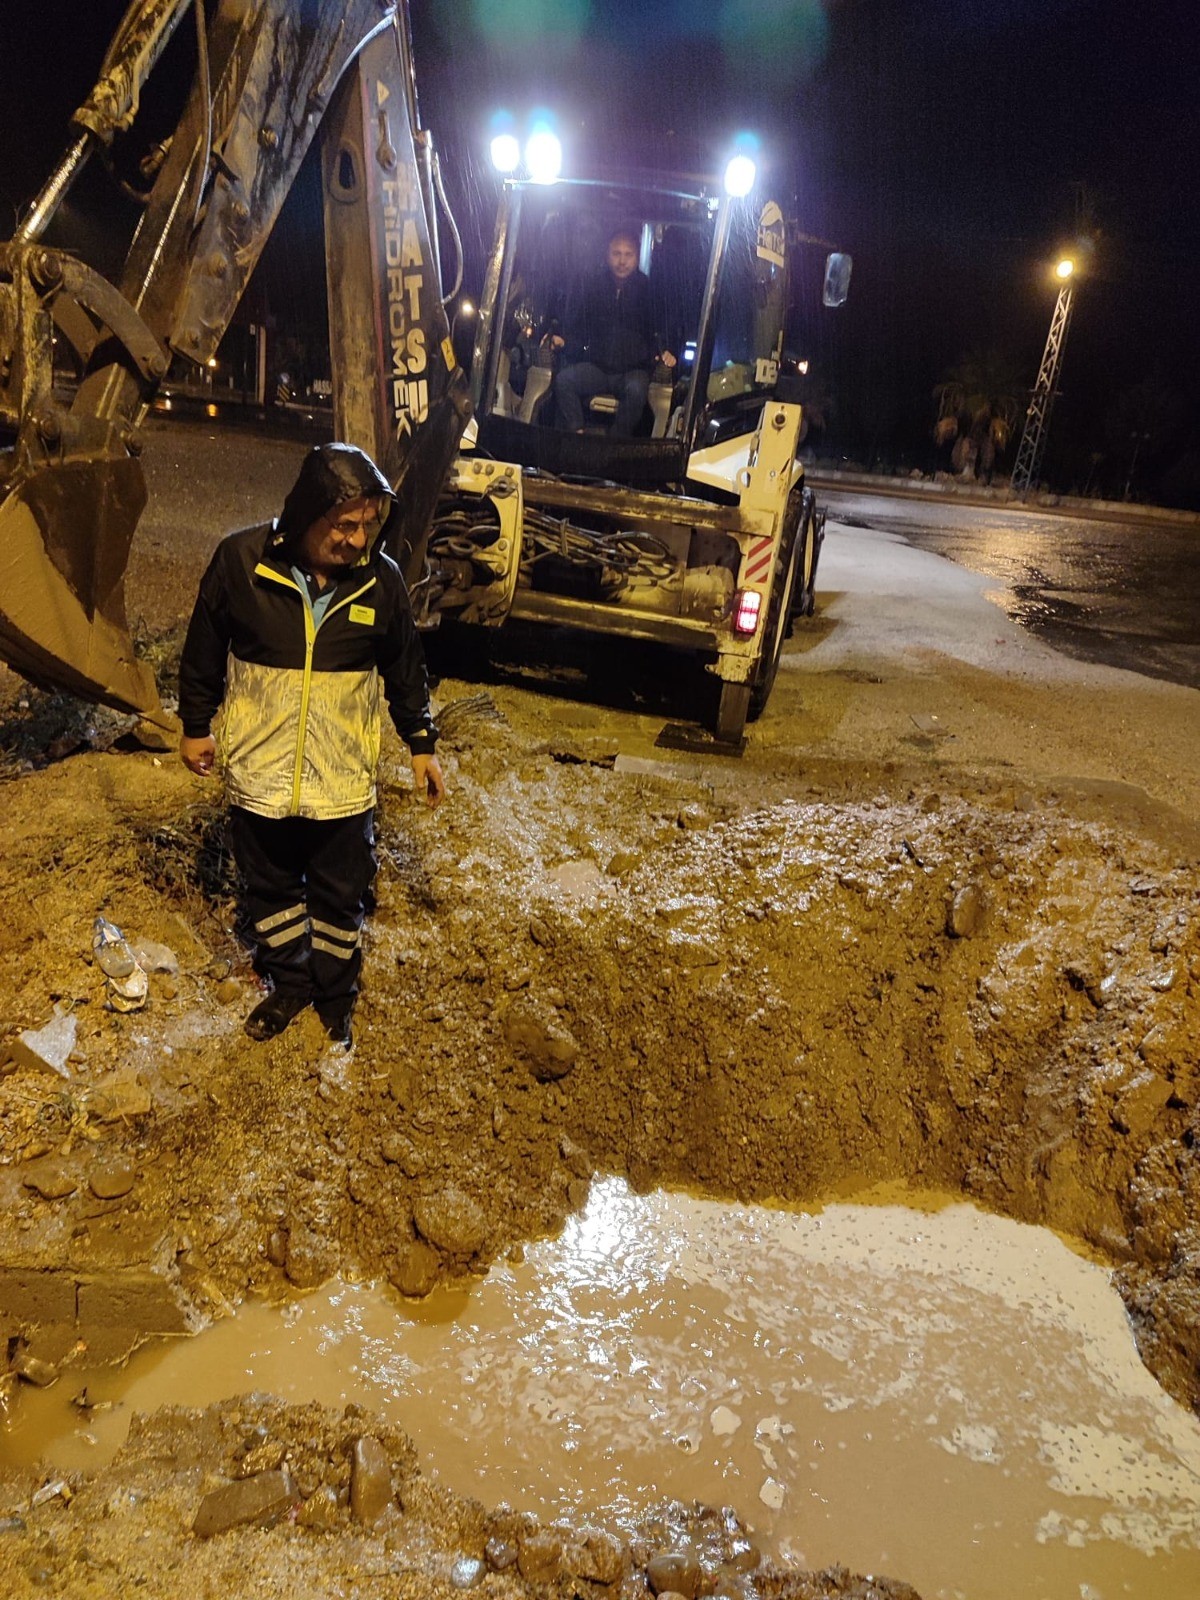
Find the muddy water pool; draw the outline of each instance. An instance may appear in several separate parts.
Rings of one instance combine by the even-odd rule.
[[[1105,1273],[1050,1234],[932,1198],[830,1204],[817,1214],[729,1205],[660,1192],[642,1197],[607,1179],[557,1240],[540,1242],[472,1287],[408,1306],[384,1287],[336,1281],[289,1305],[249,1305],[199,1338],[141,1350],[123,1371],[70,1372],[50,1391],[25,1391],[0,1456],[97,1467],[120,1445],[132,1410],[207,1402],[252,1389],[335,1405],[354,1401],[384,1413],[413,1436],[426,1468],[463,1494],[624,1530],[665,1496],[735,1505],[767,1553],[801,1567],[837,1562],[910,1580],[928,1600],[1113,1600],[1117,1596],[1178,1600],[1200,1594],[1200,1423],[1166,1396],[1139,1362],[1124,1310]],[[95,1408],[83,1414],[71,1401],[84,1384]]]

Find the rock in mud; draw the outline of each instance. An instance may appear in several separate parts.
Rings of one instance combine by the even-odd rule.
[[[521,1576],[529,1583],[554,1583],[564,1576],[564,1549],[561,1537],[552,1530],[539,1529],[525,1532],[519,1539],[517,1562]]]
[[[652,1557],[647,1564],[646,1573],[648,1583],[656,1595],[662,1596],[668,1592],[683,1595],[688,1600],[695,1600],[703,1584],[703,1573],[697,1554],[692,1549],[680,1549],[672,1551],[661,1552]]]
[[[101,1122],[108,1123],[149,1113],[153,1105],[150,1092],[134,1072],[126,1070],[111,1074],[84,1092],[81,1098],[81,1104],[87,1116]]]
[[[511,1567],[518,1559],[517,1547],[512,1541],[495,1536],[488,1539],[485,1548],[485,1556],[489,1567],[494,1571],[504,1571]]]
[[[137,1169],[133,1162],[125,1160],[115,1160],[98,1165],[89,1175],[89,1185],[94,1195],[101,1199],[114,1199],[123,1197],[131,1191],[136,1181]]]
[[[216,985],[215,996],[219,1004],[224,1006],[232,1004],[240,998],[242,991],[241,984],[234,978],[225,978]]]
[[[365,1527],[373,1527],[387,1508],[392,1494],[390,1461],[383,1446],[377,1438],[367,1435],[355,1439],[352,1451],[350,1493],[351,1512],[355,1520]]]
[[[339,1260],[336,1244],[305,1226],[292,1228],[288,1238],[285,1265],[286,1276],[298,1287],[307,1288],[316,1286],[325,1281],[337,1271]]]
[[[465,1590],[475,1587],[485,1575],[486,1569],[484,1562],[476,1557],[462,1556],[454,1561],[450,1574],[450,1583],[456,1590]]]
[[[977,932],[982,921],[984,906],[982,893],[978,885],[970,883],[959,890],[954,897],[947,917],[947,931],[953,938],[969,938]]]
[[[440,1272],[441,1258],[439,1252],[421,1238],[400,1245],[388,1273],[389,1282],[403,1295],[413,1298],[420,1298],[430,1293],[437,1283]]]
[[[297,1499],[297,1492],[290,1476],[285,1470],[277,1470],[228,1484],[207,1494],[201,1502],[193,1524],[193,1531],[199,1538],[209,1538],[235,1527],[253,1525],[264,1527],[272,1526],[291,1510]]]
[[[625,1547],[615,1536],[604,1530],[586,1527],[579,1530],[576,1536],[577,1542],[571,1565],[575,1576],[593,1582],[608,1586],[620,1583],[626,1574],[627,1562]]]
[[[484,1247],[487,1237],[486,1219],[480,1206],[460,1189],[450,1186],[437,1194],[421,1198],[414,1207],[414,1222],[421,1236],[439,1250],[453,1257],[471,1257]]]
[[[538,1082],[553,1082],[568,1075],[577,1062],[579,1047],[572,1035],[560,1025],[546,1021],[529,1008],[518,1008],[511,1012],[505,1022],[505,1037],[517,1060],[526,1066]]]
[[[32,1189],[47,1201],[61,1199],[73,1194],[80,1184],[78,1178],[61,1160],[50,1158],[31,1164],[21,1177],[25,1187]]]
[[[300,1507],[297,1519],[300,1525],[312,1531],[319,1532],[330,1532],[338,1525],[339,1505],[336,1491],[329,1485],[320,1485]]]
[[[605,869],[608,876],[613,877],[620,877],[628,875],[637,869],[641,864],[642,857],[638,852],[619,848],[610,858]]]

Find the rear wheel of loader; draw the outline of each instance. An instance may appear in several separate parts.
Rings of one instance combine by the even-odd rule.
[[[781,550],[768,604],[764,635],[764,651],[750,693],[748,707],[748,720],[756,720],[764,711],[775,682],[784,643],[789,634],[792,599],[800,564],[801,548],[797,529],[793,528],[790,540]]]
[[[812,617],[815,607],[815,581],[822,540],[822,531],[817,515],[815,496],[811,490],[802,490],[802,508],[798,538],[801,549],[799,568],[790,608],[790,616]]]

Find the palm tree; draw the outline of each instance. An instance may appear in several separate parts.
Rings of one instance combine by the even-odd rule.
[[[948,373],[933,391],[939,407],[933,435],[938,446],[954,445],[951,461],[955,471],[966,478],[980,476],[990,483],[997,459],[1008,447],[1025,406],[1027,391],[1012,360],[1002,350],[990,348],[974,351]]]

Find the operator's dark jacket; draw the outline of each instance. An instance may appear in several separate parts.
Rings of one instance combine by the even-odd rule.
[[[655,331],[653,298],[649,279],[639,270],[621,283],[607,269],[590,280],[567,308],[564,320],[565,345],[563,363],[591,362],[609,375],[649,366],[663,347]]]
[[[425,664],[400,571],[376,539],[361,560],[334,581],[332,598],[318,628],[291,569],[298,543],[312,523],[344,499],[391,495],[391,488],[366,455],[351,446],[333,444],[311,450],[278,520],[228,536],[219,546],[203,579],[186,637],[180,668],[180,714],[187,736],[205,737],[221,709],[215,737],[231,803],[265,817],[342,818],[368,810],[375,802],[375,774],[380,748],[380,684],[396,729],[415,754],[433,752],[437,736],[430,714]]]

